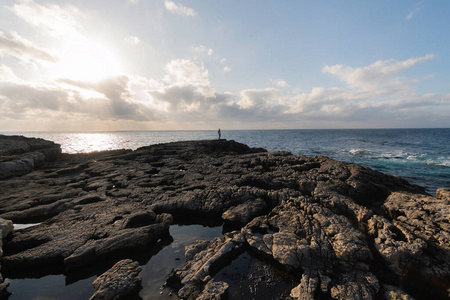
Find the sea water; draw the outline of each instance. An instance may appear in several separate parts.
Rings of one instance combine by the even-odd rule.
[[[412,183],[425,187],[427,192],[434,195],[437,188],[450,187],[450,128],[445,129],[380,129],[286,130],[229,130],[221,129],[222,138],[243,143],[253,147],[260,147],[272,151],[289,151],[296,155],[304,154],[308,156],[323,155],[339,160],[365,165],[382,172],[401,177]],[[38,137],[53,141],[61,145],[63,152],[68,153],[82,153],[95,151],[121,149],[136,149],[143,146],[154,144],[178,141],[213,139],[217,139],[218,135],[216,130],[208,131],[130,131],[108,132],[30,132],[2,133],[9,135],[15,134],[30,137]]]

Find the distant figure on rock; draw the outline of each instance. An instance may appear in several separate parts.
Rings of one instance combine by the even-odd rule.
[[[219,141],[221,138],[221,131],[219,127],[218,131]]]

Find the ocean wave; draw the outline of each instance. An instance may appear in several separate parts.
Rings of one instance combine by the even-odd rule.
[[[349,153],[353,155],[363,156],[368,155],[372,155],[372,152],[366,149],[352,149],[348,151],[350,152]]]
[[[415,153],[413,154],[409,154],[406,158],[407,160],[411,160],[416,161],[421,159],[425,159],[423,158],[427,157],[427,154],[423,153]]]
[[[449,167],[450,169],[450,160],[445,160],[441,161],[427,161],[426,164],[429,165],[438,166]]]

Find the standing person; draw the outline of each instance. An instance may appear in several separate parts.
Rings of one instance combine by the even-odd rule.
[[[218,131],[219,141],[221,138],[221,131],[219,127]]]

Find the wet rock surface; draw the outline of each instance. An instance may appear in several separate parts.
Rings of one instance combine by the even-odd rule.
[[[229,296],[233,287],[220,272],[240,256],[251,254],[268,266],[276,266],[294,278],[279,297],[297,299],[387,299],[399,296],[404,297],[447,299],[450,286],[450,230],[449,225],[450,205],[447,188],[440,191],[437,198],[425,194],[423,189],[398,178],[376,172],[366,167],[337,161],[322,156],[310,157],[293,155],[287,152],[268,153],[262,149],[253,149],[233,141],[213,140],[161,144],[132,150],[121,150],[75,155],[61,154],[58,159],[35,167],[33,172],[17,177],[0,180],[0,217],[18,223],[41,223],[36,226],[15,231],[4,238],[4,256],[0,259],[3,273],[42,271],[50,267],[68,273],[92,266],[101,261],[128,258],[130,252],[144,251],[169,234],[169,227],[179,215],[204,219],[222,219],[227,229],[223,237],[207,241],[198,241],[186,248],[186,263],[170,275],[168,283],[178,288],[178,296],[187,299],[220,299]],[[264,268],[255,268],[248,276],[261,279],[257,286],[268,285],[270,276],[262,276]]]

